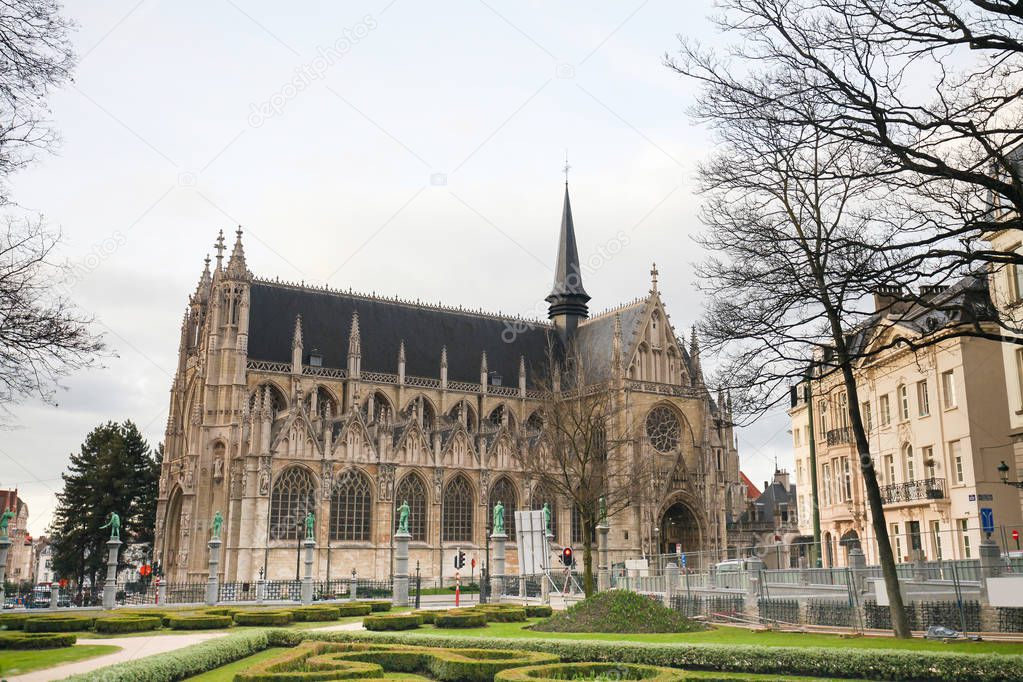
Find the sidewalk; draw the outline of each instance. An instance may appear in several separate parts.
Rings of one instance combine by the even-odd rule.
[[[211,639],[226,636],[227,633],[192,633],[177,635],[164,635],[78,640],[82,644],[111,645],[121,647],[120,651],[93,658],[14,676],[6,676],[8,680],[20,682],[45,682],[62,679],[71,675],[85,673],[102,667],[175,650]]]

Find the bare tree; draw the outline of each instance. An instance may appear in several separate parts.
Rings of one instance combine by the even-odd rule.
[[[59,238],[43,227],[41,220],[8,218],[0,236],[0,409],[31,394],[50,400],[59,377],[71,371],[92,365],[104,348],[103,341],[89,331],[90,319],[82,314],[70,301],[54,292],[55,280],[63,276],[65,267],[48,261]]]
[[[623,392],[613,379],[598,376],[596,371],[586,365],[585,358],[570,341],[567,350],[553,349],[549,352],[542,397],[539,408],[543,422],[540,438],[521,455],[523,472],[549,494],[566,501],[578,514],[582,536],[583,588],[587,597],[595,592],[593,566],[593,538],[602,513],[611,516],[642,499],[642,493],[651,483],[649,473],[634,455],[630,426],[625,409]]]

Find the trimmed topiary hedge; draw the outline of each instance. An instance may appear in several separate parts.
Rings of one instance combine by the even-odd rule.
[[[327,605],[312,605],[289,609],[292,614],[292,620],[296,622],[319,622],[336,620],[341,617],[341,611],[339,607]]]
[[[474,607],[472,610],[484,613],[488,622],[521,622],[525,621],[527,617],[527,613],[525,607],[499,607],[487,605]]]
[[[372,610],[371,605],[363,603],[349,603],[347,604],[341,604],[337,605],[340,617],[364,616],[370,614]]]
[[[392,607],[392,603],[387,600],[362,600],[364,601],[354,602],[358,604],[369,605],[372,612],[381,612],[390,611]]]
[[[527,617],[531,618],[546,617],[550,617],[553,613],[552,607],[548,605],[526,605],[525,610]]]
[[[687,632],[706,630],[707,626],[690,619],[650,597],[625,590],[614,589],[598,593],[552,616],[547,620],[531,627],[535,630],[549,632],[641,633]]]
[[[28,633],[16,631],[0,632],[0,650],[49,649],[71,647],[76,643],[76,635],[64,633]]]
[[[389,614],[372,616],[367,616],[363,621],[363,625],[367,630],[376,631],[399,630],[405,630],[418,628],[423,624],[423,620],[420,615],[413,613],[398,613],[396,614]]]
[[[162,618],[154,616],[117,615],[108,617],[100,617],[95,620],[94,626],[97,633],[106,633],[110,634],[149,631],[159,628],[162,624]]]
[[[343,642],[363,642],[491,649],[522,649],[556,654],[565,662],[615,662],[695,670],[862,679],[983,682],[1023,679],[1023,656],[881,649],[772,647],[750,645],[744,646],[703,643],[693,644],[663,644],[576,640],[484,638],[426,634],[343,632],[322,633],[275,630],[269,633],[271,646],[289,646],[302,639]]]
[[[24,632],[69,632],[90,630],[96,617],[86,616],[64,615],[40,615],[38,616],[31,616],[23,623]]]
[[[30,617],[27,613],[11,613],[9,614],[0,614],[0,627],[4,627],[8,630],[21,630],[25,621]]]
[[[233,620],[235,624],[243,626],[277,626],[288,625],[292,620],[292,612],[287,610],[255,610],[253,611],[238,611],[233,614]]]
[[[671,668],[607,662],[603,663],[585,662],[581,663],[564,663],[519,667],[502,670],[495,675],[494,682],[549,682],[569,680],[605,680],[609,681],[632,680],[642,680],[646,682],[675,682],[680,680],[693,679],[685,671]]]
[[[423,624],[433,624],[435,617],[441,611],[433,610],[420,610],[412,612],[421,617]]]
[[[434,617],[434,626],[438,628],[471,628],[482,627],[487,624],[487,614],[482,612],[469,610],[451,610],[444,612],[438,612]]]
[[[229,628],[232,624],[232,617],[225,615],[214,615],[198,613],[184,613],[182,614],[174,614],[167,616],[164,620],[166,626],[178,630],[196,630]]]

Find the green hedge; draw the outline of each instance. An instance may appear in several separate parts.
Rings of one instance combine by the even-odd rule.
[[[525,605],[526,616],[530,618],[547,617],[553,615],[553,610],[551,606],[547,605]]]
[[[313,605],[289,609],[292,614],[292,619],[297,622],[309,622],[314,621],[319,622],[336,620],[341,617],[341,612],[340,608],[336,606],[320,605]]]
[[[435,617],[439,611],[433,610],[420,610],[412,612],[421,617],[422,622],[425,624],[433,624]]]
[[[642,680],[646,682],[674,682],[691,678],[685,671],[669,668],[618,663],[560,663],[512,668],[501,671],[495,675],[494,682],[550,682],[568,680]]]
[[[72,647],[76,642],[76,635],[64,633],[28,633],[16,631],[0,632],[0,650],[9,649],[46,649]]]
[[[227,628],[231,626],[233,617],[225,615],[215,615],[196,613],[185,613],[183,614],[174,614],[167,616],[164,620],[166,626],[178,630],[194,630]]]
[[[252,610],[250,611],[238,611],[233,614],[233,619],[234,623],[244,626],[277,626],[288,625],[292,620],[292,612],[287,610]]]
[[[9,614],[0,614],[0,627],[4,627],[8,630],[22,630],[25,621],[29,618],[29,614],[25,613],[11,613]]]
[[[86,616],[75,616],[71,615],[61,616],[39,615],[41,616],[31,616],[24,622],[23,627],[26,632],[68,632],[90,630],[96,617]]]
[[[162,624],[162,618],[155,616],[115,615],[115,616],[96,618],[94,626],[97,633],[122,633],[147,631],[159,628]]]
[[[589,640],[517,639],[484,638],[426,634],[340,632],[322,633],[313,632],[293,633],[286,630],[270,631],[270,640],[274,646],[287,645],[293,636],[324,641],[385,643],[451,647],[473,647],[487,649],[524,649],[555,654],[566,662],[616,662],[686,669],[779,675],[785,674],[837,678],[853,678],[877,680],[909,680],[971,682],[993,682],[1005,680],[1023,680],[1023,656],[881,649],[772,647],[751,645],[742,646],[704,643],[679,644],[632,643]]]
[[[423,624],[423,620],[421,616],[414,613],[400,613],[396,614],[390,614],[364,617],[363,626],[368,630],[377,631],[414,629],[419,627]]]
[[[391,601],[385,600],[363,600],[354,603],[368,605],[370,606],[372,612],[381,612],[390,611],[392,607]]]
[[[527,617],[527,613],[525,607],[513,607],[477,606],[472,610],[484,613],[488,622],[521,622],[525,621]]]
[[[363,603],[338,604],[339,617],[364,616],[370,614],[372,610],[371,605]]]
[[[486,626],[488,614],[481,612],[471,612],[467,610],[463,612],[458,612],[452,611],[440,612],[434,617],[434,626],[440,628],[473,628]]]
[[[106,682],[173,682],[191,677],[247,657],[266,649],[269,645],[267,630],[254,631],[250,630],[212,639],[184,648],[102,668],[68,678],[66,682],[95,682],[99,680]]]

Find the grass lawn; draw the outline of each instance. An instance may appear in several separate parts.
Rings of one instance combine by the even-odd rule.
[[[28,650],[8,650],[0,651],[0,674],[7,675],[13,675],[51,667],[65,663],[73,662],[111,653],[118,651],[120,647],[109,645],[76,645],[76,646],[54,649]]]
[[[229,633],[247,631],[264,627],[269,629],[270,626],[234,626],[228,629],[196,630],[192,631],[186,630],[175,630],[167,628],[162,628],[155,630],[131,633],[98,633],[90,631],[75,632],[80,640],[136,637],[209,633]],[[356,616],[352,617],[344,617],[336,620],[328,621],[294,622],[286,626],[273,626],[274,629],[281,628],[301,630],[314,629],[354,622],[361,622],[365,616]],[[396,612],[404,609],[395,609]]]
[[[995,642],[965,642],[944,643],[915,638],[911,640],[899,640],[889,637],[858,637],[846,638],[829,634],[782,632],[773,631],[757,632],[742,628],[724,626],[705,631],[688,633],[629,634],[573,633],[539,632],[526,629],[530,624],[539,621],[534,619],[525,623],[490,623],[484,628],[460,629],[444,629],[427,626],[408,631],[409,635],[430,634],[477,637],[526,638],[623,641],[657,643],[701,643],[735,645],[748,645],[837,648],[898,649],[928,651],[951,651],[967,653],[993,653],[1023,655],[1023,643]]]

